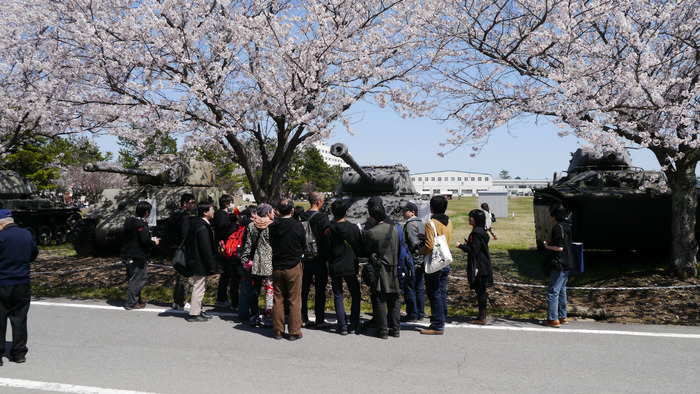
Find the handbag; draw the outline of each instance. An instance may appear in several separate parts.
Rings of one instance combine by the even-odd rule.
[[[429,220],[434,232],[434,236],[433,249],[431,254],[425,256],[424,263],[424,269],[426,274],[434,273],[448,266],[453,260],[446,238],[444,234],[438,236],[436,228],[432,220]]]
[[[180,245],[176,250],[172,261],[172,265],[175,270],[181,275],[187,277],[191,277],[193,274],[191,268],[187,264],[187,258],[185,248],[184,246]]]

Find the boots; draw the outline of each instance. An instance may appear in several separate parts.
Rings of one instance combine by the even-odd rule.
[[[486,309],[479,309],[479,315],[478,319],[474,319],[469,321],[468,323],[471,324],[484,325],[487,323],[486,318]]]

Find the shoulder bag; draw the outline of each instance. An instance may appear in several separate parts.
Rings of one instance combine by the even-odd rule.
[[[453,259],[446,239],[445,235],[440,235],[438,236],[436,228],[432,220],[430,220],[430,223],[434,232],[433,250],[431,254],[425,256],[424,261],[424,265],[425,273],[429,274],[434,273],[444,268],[451,263]]]

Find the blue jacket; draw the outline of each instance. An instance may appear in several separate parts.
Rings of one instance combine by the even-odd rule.
[[[30,262],[35,260],[38,254],[37,246],[33,236],[29,231],[20,227],[13,223],[9,223],[0,232],[0,286],[7,286],[30,283]]]

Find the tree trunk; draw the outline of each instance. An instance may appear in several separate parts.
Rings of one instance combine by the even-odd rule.
[[[682,278],[693,277],[697,276],[697,263],[696,256],[698,249],[695,233],[697,200],[697,182],[695,173],[696,163],[689,163],[678,161],[674,172],[670,170],[666,171],[667,176],[672,193],[672,205],[671,209],[672,215],[672,266],[676,274]]]

